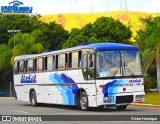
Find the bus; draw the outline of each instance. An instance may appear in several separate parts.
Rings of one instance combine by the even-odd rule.
[[[78,106],[82,110],[87,110],[91,107],[100,107],[105,106],[110,107],[115,107],[119,110],[125,110],[129,104],[134,103],[139,103],[144,101],[145,97],[144,86],[144,82],[142,73],[141,68],[141,61],[140,57],[139,48],[136,46],[114,43],[89,43],[87,44],[82,44],[75,47],[54,51],[47,51],[40,54],[35,54],[16,56],[14,60],[14,79],[15,95],[18,100],[26,101],[30,102],[32,106],[36,106],[40,103],[54,104],[69,105]]]

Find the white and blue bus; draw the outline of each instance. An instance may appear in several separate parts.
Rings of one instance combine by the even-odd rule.
[[[137,46],[113,43],[94,43],[92,44],[82,44],[76,47],[61,50],[53,51],[47,51],[40,54],[23,55],[15,57],[14,62],[14,82],[16,98],[23,101],[31,101],[32,106],[36,106],[40,103],[58,104],[78,106],[82,110],[86,110],[90,107],[109,106],[115,107],[120,110],[124,110],[130,103],[137,102],[143,102],[145,94],[144,89],[144,82],[141,70],[141,64],[139,50]]]

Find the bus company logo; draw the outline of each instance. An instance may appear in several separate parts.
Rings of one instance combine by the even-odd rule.
[[[129,83],[141,82],[141,79],[135,79],[133,80],[129,80]]]
[[[14,0],[13,2],[9,2],[9,6],[1,6],[2,15],[3,14],[28,14],[32,13],[33,7],[23,6],[23,2],[21,2],[18,0]]]
[[[36,83],[37,82],[36,77],[36,75],[31,76],[33,75],[31,75],[27,76],[23,75],[21,77],[21,83]]]

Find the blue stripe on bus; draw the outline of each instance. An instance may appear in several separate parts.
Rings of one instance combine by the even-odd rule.
[[[76,105],[76,93],[78,89],[78,86],[75,84],[74,84],[70,86],[69,85],[65,85],[61,86],[61,85],[56,86],[56,87],[60,92],[62,95],[63,103],[67,105]],[[49,77],[50,81],[54,84],[60,84],[71,83],[75,83],[74,80],[67,75],[63,73],[62,74],[54,73],[55,74],[50,74]]]
[[[107,101],[108,104],[115,104],[116,102],[116,94],[118,90],[120,84],[124,84],[123,85],[129,82],[127,81],[129,80],[115,80],[110,82],[109,82],[105,84],[102,90],[102,91],[104,95],[104,97],[114,97],[114,101]]]

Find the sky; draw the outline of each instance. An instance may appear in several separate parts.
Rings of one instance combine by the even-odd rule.
[[[125,9],[125,5],[123,4],[126,1],[127,5],[127,10],[130,11],[136,11],[147,12],[160,13],[160,0],[24,0],[19,0],[19,1],[24,3],[23,7],[24,6],[32,6],[33,8],[33,14],[36,13],[43,15],[55,14],[66,13],[89,13],[106,12],[120,10],[120,8]],[[15,0],[0,0],[0,7],[3,6],[8,6],[10,1],[11,2]]]

